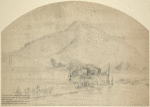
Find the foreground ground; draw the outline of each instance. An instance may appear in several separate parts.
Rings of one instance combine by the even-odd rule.
[[[19,91],[23,93],[21,94],[25,94],[25,89],[29,88],[30,90],[30,94],[31,96],[29,105],[48,105],[46,106],[55,105],[76,105],[80,106],[82,105],[87,106],[91,106],[93,105],[98,106],[102,105],[121,106],[145,106],[149,105],[149,82],[148,73],[132,73],[128,74],[118,73],[112,73],[114,79],[114,83],[113,86],[108,85],[104,86],[99,85],[97,88],[97,86],[90,88],[82,88],[78,89],[77,84],[73,84],[73,83],[68,81],[68,71],[64,69],[59,70],[57,69],[38,70],[25,69],[21,68],[23,69],[7,69],[11,71],[2,71],[2,94],[11,94],[16,92],[19,86]]]

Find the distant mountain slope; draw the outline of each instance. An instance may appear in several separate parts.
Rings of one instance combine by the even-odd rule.
[[[72,23],[72,25],[65,30],[64,31],[45,36],[32,42],[27,44],[21,49],[12,54],[14,56],[25,57],[31,59],[37,63],[40,64],[40,63],[44,66],[49,66],[50,64],[50,59],[53,58],[59,61],[60,61],[64,62],[68,64],[71,62],[76,60],[81,62],[82,63],[90,63],[94,64],[99,67],[102,67],[110,63],[119,70],[120,70],[119,66],[122,66],[125,70],[128,65],[132,68],[136,66],[141,68],[143,66],[142,61],[144,60],[137,50],[133,47],[125,43],[125,40],[122,38],[109,35],[106,35],[105,32],[104,32],[97,28],[93,27],[92,26],[81,21],[76,21]],[[123,63],[123,66],[119,64]],[[19,59],[17,60],[21,60],[23,59]]]
[[[95,28],[93,28],[89,25],[81,21],[75,21],[69,28],[64,31],[47,35],[43,37],[32,42],[27,43],[23,48],[11,54],[14,55],[21,56],[30,58],[47,57],[60,51],[64,48],[65,48],[76,39],[81,40],[81,41],[88,37],[85,36],[85,37],[79,35],[83,35],[85,34],[87,30],[89,30],[91,34],[86,35],[92,38],[91,33],[93,35],[99,35],[94,39],[99,39],[106,38],[106,37],[103,32]],[[89,40],[85,41],[88,42],[88,41]],[[82,37],[84,38],[79,38]],[[99,44],[98,42],[97,45]]]
[[[57,53],[57,56],[61,61],[68,62],[68,63],[75,59],[76,59],[84,63],[93,63],[98,66],[101,67],[105,66],[106,64],[111,63],[115,66],[120,63],[122,62],[130,65],[131,67],[135,65],[135,64],[138,65],[142,64],[138,61],[142,59],[142,58],[138,51],[130,45],[126,44],[123,38],[115,37],[106,35],[103,31],[101,31],[98,29],[79,21],[75,22],[67,29],[74,31],[73,30],[78,33],[78,36],[65,48],[61,51]]]
[[[26,57],[32,58],[47,57],[58,52],[70,43],[74,38],[75,34],[74,32],[66,31],[64,32],[60,32],[45,36],[32,42],[25,44],[25,46],[21,49],[20,50],[13,53],[11,54],[14,55]]]
[[[149,31],[142,25],[137,21],[128,15],[120,11],[107,6],[95,3],[82,1],[66,1],[68,2],[64,2],[54,3],[37,8],[33,10],[18,18],[2,31],[2,35],[1,39],[2,45],[2,52],[13,52],[20,49],[20,48],[24,46],[25,43],[30,42],[37,39],[37,38],[41,38],[42,36],[60,31],[64,31],[64,29],[68,28],[74,21],[79,20],[87,22],[85,23],[89,23],[93,26],[103,30],[106,34],[111,35],[122,37],[129,38],[128,41],[126,38],[126,40],[129,44],[134,46],[144,56],[148,57],[148,52],[147,50],[149,49],[148,44]],[[143,48],[138,48],[138,47],[142,47]]]

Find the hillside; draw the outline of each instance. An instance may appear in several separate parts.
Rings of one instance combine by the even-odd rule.
[[[24,45],[24,47],[18,51],[17,51],[11,54],[13,55],[25,57],[32,58],[47,57],[58,52],[65,47],[74,39],[74,34],[75,36],[74,32],[71,32],[68,31],[64,32],[60,32],[48,35],[45,36],[41,38],[34,41],[28,43]]]
[[[141,62],[138,61],[142,59],[142,58],[138,51],[133,47],[125,43],[125,40],[122,38],[110,36],[107,35],[102,31],[98,29],[79,21],[75,22],[67,29],[77,32],[78,34],[71,44],[70,44],[56,55],[53,56],[57,57],[56,56],[62,61],[70,63],[71,61],[75,59],[83,63],[92,63],[98,66],[98,67],[102,67],[108,64],[109,63],[111,63],[114,67],[119,65],[120,63],[124,63],[123,66],[125,66],[124,69],[128,66],[130,65],[130,68],[134,67],[135,65],[139,67],[143,67],[141,66]]]
[[[89,24],[99,29],[102,29],[108,35],[113,35],[115,36],[128,38],[130,38],[125,41],[137,48],[140,53],[142,53],[143,56],[148,57],[148,39],[149,31],[142,25],[137,21],[131,17],[124,13],[118,10],[114,9],[110,7],[95,3],[76,1],[71,1],[69,2],[64,2],[51,4],[40,7],[33,10],[18,18],[2,31],[2,52],[12,52],[18,50],[22,47],[27,43],[33,41],[46,35],[61,31],[64,31],[64,29],[68,28],[74,21],[79,20],[84,21]],[[138,47],[142,47],[143,48],[138,48]]]
[[[126,43],[124,38],[117,37],[109,35],[107,35],[101,30],[92,26],[81,21],[76,21],[72,23],[72,25],[65,30],[60,32],[45,36],[41,38],[27,44],[21,49],[12,54],[12,56],[16,56],[28,58],[35,62],[39,64],[41,63],[43,66],[47,66],[51,65],[50,59],[53,58],[58,62],[64,62],[65,64],[69,64],[70,62],[75,61],[75,60],[86,64],[91,63],[101,68],[109,63],[111,63],[111,65],[115,67],[120,65],[122,63],[124,64],[120,66],[125,66],[124,68],[125,70],[126,66],[130,66],[130,68],[133,68],[134,66],[139,67],[141,70],[143,66],[142,61],[144,60],[137,50],[133,47],[129,45]],[[17,60],[21,60],[23,59],[19,59]]]

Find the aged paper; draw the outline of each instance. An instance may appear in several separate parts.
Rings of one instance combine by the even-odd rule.
[[[148,52],[149,46],[149,32],[145,27],[135,20],[127,15],[115,9],[96,3],[73,1],[75,2],[64,2],[46,5],[36,9],[24,15],[15,21],[2,31],[2,35],[1,39],[2,43],[2,50],[1,54],[2,58],[1,85],[1,104],[4,106],[73,106],[149,106],[149,56]]]

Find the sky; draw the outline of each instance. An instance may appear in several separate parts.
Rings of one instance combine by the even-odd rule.
[[[58,2],[62,2],[66,0],[0,0],[0,10],[1,22],[0,29],[1,31],[6,27],[12,22],[21,16],[30,11],[38,7],[52,3]],[[150,19],[150,1],[148,0],[112,0],[114,1],[108,0],[82,0],[83,1],[93,2],[102,4],[108,6],[112,7],[121,11],[125,13],[134,18],[142,24],[147,28],[150,29],[150,23],[148,23]],[[80,0],[76,0],[76,1],[80,1]],[[73,0],[68,0],[71,1]]]

